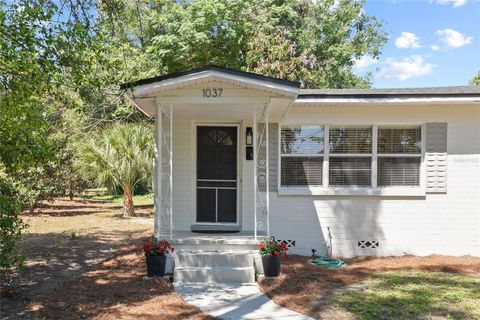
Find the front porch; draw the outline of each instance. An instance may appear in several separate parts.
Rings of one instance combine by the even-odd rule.
[[[156,120],[156,139],[157,153],[154,161],[155,233],[158,237],[172,240],[175,244],[183,246],[204,245],[210,247],[241,245],[257,248],[258,240],[271,235],[270,194],[278,183],[277,168],[279,146],[276,127],[272,127],[284,118],[299,91],[298,83],[215,67],[207,67],[178,74],[144,80],[138,83],[131,84],[132,92],[126,96],[142,111]],[[211,234],[195,233],[190,231],[215,232]]]

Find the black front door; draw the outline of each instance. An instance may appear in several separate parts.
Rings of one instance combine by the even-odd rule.
[[[197,126],[197,222],[202,223],[237,223],[237,128],[224,126]]]

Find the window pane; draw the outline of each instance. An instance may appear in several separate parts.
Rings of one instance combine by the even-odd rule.
[[[324,128],[320,126],[307,126],[303,125],[301,126],[282,126],[281,131],[281,144],[282,154],[319,154],[323,153],[324,147]]]
[[[322,177],[323,157],[281,157],[281,186],[317,186],[322,185]]]
[[[378,186],[419,186],[420,158],[398,158],[378,157]]]
[[[354,128],[350,127],[346,128],[339,127],[341,128],[331,128],[329,131],[329,141],[330,153],[372,153],[372,128]]]
[[[421,127],[411,127],[409,128],[379,128],[378,133],[378,153],[405,153],[409,154],[414,153],[421,153]]]
[[[354,157],[333,157],[329,159],[329,184],[332,186],[371,186],[371,157],[365,157],[358,158]]]

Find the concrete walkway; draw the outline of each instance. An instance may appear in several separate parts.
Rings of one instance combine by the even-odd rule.
[[[219,283],[183,283],[179,282],[174,284],[175,290],[189,303],[197,307],[208,314],[219,317],[223,319],[253,319],[257,320],[266,319],[291,320],[306,320],[311,318],[301,314],[282,307],[276,304],[261,291],[256,283],[235,284]]]

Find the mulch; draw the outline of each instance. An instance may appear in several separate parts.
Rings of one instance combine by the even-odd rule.
[[[422,270],[426,271],[473,274],[480,274],[480,257],[462,256],[456,257],[450,256],[432,255],[423,257],[406,255],[393,257],[359,257],[348,259],[344,259],[348,265],[340,268],[330,268],[308,264],[309,257],[295,256],[290,256],[282,261],[282,275],[277,278],[260,279],[259,283],[263,291],[277,303],[287,308],[304,314],[315,315],[316,309],[329,296],[331,292],[360,282],[375,273],[399,270]]]
[[[90,270],[77,277],[65,282],[52,293],[40,296],[28,305],[29,314],[37,319],[96,319],[100,320],[121,319],[216,319],[187,304],[174,290],[170,279],[162,278],[147,278],[145,259],[138,245],[131,245],[118,253],[113,257],[97,265]]]

